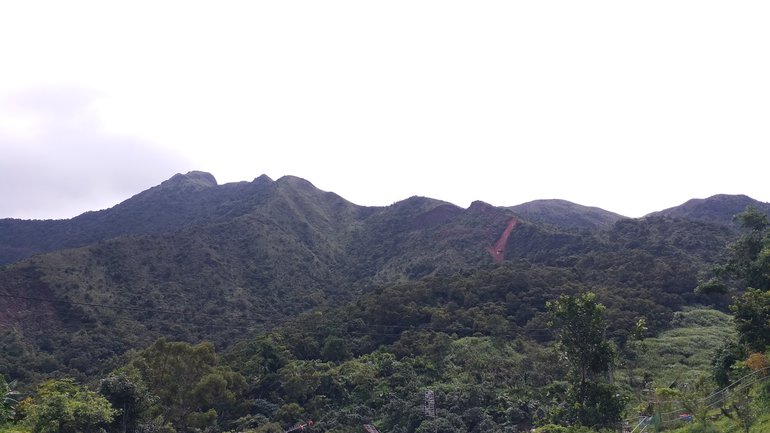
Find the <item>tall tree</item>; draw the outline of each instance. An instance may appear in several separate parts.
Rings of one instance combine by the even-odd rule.
[[[763,352],[770,343],[770,291],[749,288],[741,295],[736,297],[730,308],[734,314],[734,321],[736,329],[738,332],[740,342],[751,352]]]
[[[608,375],[617,360],[613,346],[605,339],[606,322],[604,315],[605,306],[597,302],[594,293],[585,293],[578,296],[561,295],[559,299],[546,303],[550,317],[549,324],[558,331],[557,349],[568,370],[567,408],[565,412],[567,420],[586,426],[598,427],[611,426],[619,422],[624,403],[623,399],[618,395],[616,387],[608,381]]]
[[[722,293],[741,290],[747,287],[764,291],[770,290],[770,223],[767,216],[752,206],[748,206],[744,212],[736,215],[734,219],[742,231],[741,236],[726,248],[726,261],[713,269],[714,278],[700,283],[696,291],[703,293]]]
[[[149,420],[151,409],[157,398],[149,393],[146,386],[140,378],[137,369],[127,368],[122,371],[115,372],[100,381],[97,392],[109,400],[114,408],[120,411],[118,415],[110,426],[110,431],[125,433],[129,431],[136,431],[142,422]]]
[[[103,427],[111,422],[116,412],[105,398],[98,394],[76,384],[73,379],[49,380],[40,385],[31,405],[27,410],[26,422],[33,433],[94,433],[103,431]]]
[[[182,342],[168,342],[164,339],[160,339],[139,354],[132,364],[140,371],[143,380],[151,393],[158,396],[159,404],[163,409],[161,416],[163,423],[169,423],[181,431],[187,431],[189,427],[203,428],[216,422],[218,410],[235,401],[236,395],[245,385],[244,378],[227,367],[219,365],[219,361],[212,344],[208,342],[192,345]]]
[[[770,223],[767,216],[750,206],[742,213],[737,215],[736,219],[745,232],[735,243],[730,246],[729,259],[723,271],[727,275],[744,281],[747,287],[765,291],[770,290]]]

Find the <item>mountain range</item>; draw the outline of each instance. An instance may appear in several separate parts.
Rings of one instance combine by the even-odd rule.
[[[7,264],[40,253],[81,246],[125,235],[150,235],[176,231],[189,227],[221,223],[268,206],[289,189],[305,188],[306,194],[314,194],[334,203],[341,215],[353,213],[363,217],[385,210],[390,207],[364,207],[353,204],[333,193],[320,191],[307,181],[293,176],[286,176],[274,181],[264,174],[250,182],[242,182],[219,185],[210,173],[196,171],[185,174],[177,174],[157,186],[142,192],[109,209],[87,212],[74,218],[61,220],[40,220],[0,219],[0,264]],[[524,220],[567,228],[595,229],[607,227],[626,217],[600,208],[583,206],[564,200],[551,199],[533,201],[505,208]],[[651,213],[647,216],[662,216],[683,218],[731,226],[733,216],[751,204],[765,213],[770,212],[770,204],[758,201],[744,195],[717,195],[704,199],[692,199],[679,206]],[[430,218],[434,219],[459,213],[462,209],[449,203],[425,198],[426,207],[439,207]],[[412,197],[391,207],[407,207],[418,197]],[[475,202],[472,207],[482,205]]]
[[[129,349],[144,347],[159,336],[188,341],[211,340],[224,347],[248,335],[268,330],[320,307],[344,304],[384,286],[402,284],[423,278],[465,275],[472,269],[521,263],[567,269],[579,285],[619,285],[661,297],[671,309],[697,300],[692,291],[701,272],[719,259],[723,246],[737,235],[731,218],[749,205],[770,213],[770,205],[744,196],[717,195],[635,219],[561,200],[540,200],[510,207],[497,207],[478,201],[465,209],[439,200],[415,196],[381,208],[356,205],[333,193],[320,190],[304,179],[287,175],[275,181],[263,175],[253,181],[219,185],[208,172],[182,173],[107,210],[86,213],[68,220],[35,221],[0,219],[0,325],[10,330],[1,336],[0,369],[16,377],[54,374],[87,375],[107,366]],[[664,327],[665,313],[650,318],[653,325]]]

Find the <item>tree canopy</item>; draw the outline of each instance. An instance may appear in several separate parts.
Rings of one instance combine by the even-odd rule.
[[[142,380],[152,394],[158,397],[158,411],[162,425],[169,424],[181,431],[187,431],[188,427],[202,428],[216,423],[218,414],[217,409],[233,403],[236,395],[244,386],[244,377],[221,364],[212,344],[208,342],[192,345],[182,342],[168,342],[164,339],[160,339],[140,353],[132,362],[132,366],[138,370]]]
[[[26,413],[26,422],[33,433],[96,433],[101,431],[103,427],[110,423],[117,412],[104,397],[77,384],[73,379],[66,379],[52,380],[45,382],[38,387],[36,395]]]

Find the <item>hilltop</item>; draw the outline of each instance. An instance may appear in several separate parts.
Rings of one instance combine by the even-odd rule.
[[[744,195],[731,195],[721,194],[702,199],[692,199],[678,206],[651,213],[647,216],[663,216],[675,218],[681,218],[702,221],[724,225],[733,225],[733,216],[745,210],[747,206],[753,206],[758,210],[766,214],[770,214],[770,203],[761,202]]]

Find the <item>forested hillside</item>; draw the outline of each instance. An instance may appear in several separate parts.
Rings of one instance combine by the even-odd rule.
[[[734,294],[719,288],[746,288],[745,266],[736,264],[736,245],[745,245],[749,225],[724,218],[705,218],[686,209],[635,220],[561,201],[534,202],[521,207],[503,208],[476,201],[467,209],[429,198],[412,197],[385,207],[360,207],[296,177],[221,185],[204,172],[177,176],[116,206],[63,221],[0,220],[0,249],[7,264],[0,268],[0,373],[22,391],[53,395],[107,398],[117,410],[95,413],[96,425],[122,432],[121,422],[135,431],[284,431],[286,426],[313,418],[316,431],[359,432],[362,424],[374,422],[393,432],[518,431],[536,425],[570,422],[607,429],[629,414],[629,402],[658,386],[668,388],[672,379],[639,344],[660,348],[673,339],[672,326],[704,338],[694,353],[676,355],[694,371],[706,371],[702,364],[719,340],[705,335],[733,336],[724,315]],[[575,371],[575,364],[562,361],[581,354],[574,335],[595,335],[596,363]],[[436,412],[426,419],[422,405],[426,388],[434,392]],[[570,338],[571,321],[583,314],[594,318]],[[746,251],[761,257],[763,234]],[[607,369],[617,370],[618,383],[607,382]],[[718,196],[709,206],[712,210],[726,199]],[[763,230],[760,211],[753,226]],[[765,280],[752,276],[749,288]],[[672,349],[659,349],[662,361]],[[16,416],[38,417],[34,411]],[[748,335],[739,325],[737,335]]]
[[[185,226],[174,232],[116,237],[85,246],[43,254],[7,266],[0,271],[0,290],[5,296],[0,322],[15,329],[3,337],[9,350],[0,355],[0,366],[17,378],[64,373],[81,378],[96,371],[129,348],[143,347],[159,336],[186,341],[210,340],[225,348],[245,333],[267,331],[295,314],[325,305],[339,304],[378,287],[428,276],[448,277],[494,261],[488,251],[511,218],[518,218],[511,211],[478,202],[465,209],[427,198],[413,197],[384,208],[360,208],[295,177],[268,184],[266,179],[257,180],[257,188],[273,187],[265,196],[248,197],[249,211],[232,211],[234,218],[204,219],[213,223]],[[728,227],[686,220],[651,218],[621,220],[606,230],[593,231],[565,228],[520,220],[501,252],[502,257],[570,272],[574,284],[638,290],[672,309],[694,302],[698,271],[714,261],[732,233]],[[210,184],[186,183],[181,192],[192,194],[189,187],[208,198]],[[166,196],[180,186],[163,185],[145,194]],[[197,214],[212,215],[203,206]]]

